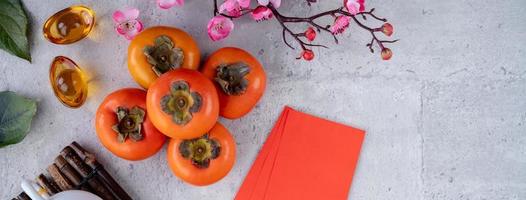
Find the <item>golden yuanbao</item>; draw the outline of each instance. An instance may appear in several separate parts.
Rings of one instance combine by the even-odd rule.
[[[58,44],[70,44],[80,40],[87,36],[91,31],[95,23],[95,15],[94,11],[87,7],[83,6],[72,6],[58,12],[53,15],[46,21],[44,25],[43,30],[44,37],[53,43]]]
[[[68,58],[63,56],[57,56],[52,62],[50,69],[49,75],[51,86],[53,90],[56,97],[65,105],[69,107],[76,108],[81,106],[86,100],[88,87],[84,77],[83,73],[80,68],[75,62]]]

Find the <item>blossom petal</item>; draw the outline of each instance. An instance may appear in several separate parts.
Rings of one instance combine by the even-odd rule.
[[[241,16],[241,7],[238,2],[237,0],[226,0],[225,2],[220,5],[219,10],[220,13],[226,14],[233,17],[237,17]]]
[[[237,1],[235,0],[228,0],[224,1],[220,6],[219,9],[220,12],[229,11],[236,9],[236,8],[238,5]]]
[[[124,34],[125,38],[129,40],[133,39],[136,35],[142,31],[143,27],[142,22],[138,21],[134,21],[134,28],[129,30]]]
[[[184,0],[157,0],[157,3],[160,8],[164,9],[168,9],[174,6],[183,6],[184,4]]]
[[[243,8],[246,8],[250,7],[250,0],[237,0],[238,4]]]
[[[125,38],[129,40],[131,40],[140,32],[136,29],[132,30],[128,32],[125,34],[124,35]]]
[[[138,9],[134,8],[130,8],[123,10],[123,12],[127,20],[134,20],[138,18],[140,13],[140,11]]]
[[[143,25],[141,21],[137,20],[136,19],[137,24],[136,22],[136,29],[139,33],[140,32],[143,30]]]
[[[127,30],[126,27],[122,24],[118,24],[120,25],[116,26],[116,30],[118,34],[122,35],[126,34]]]
[[[350,23],[350,17],[341,15],[343,16],[341,16],[336,17],[336,18],[333,25],[330,28],[331,33],[332,33],[335,35],[342,33],[349,27]]]
[[[358,14],[356,13],[361,12],[365,10],[365,0],[344,0],[344,6],[347,10],[347,11],[353,15]]]
[[[122,11],[118,10],[114,12],[112,16],[114,23],[118,23],[117,24],[122,22],[126,20],[124,15]]]
[[[271,18],[273,13],[272,12],[268,7],[264,6],[259,6],[253,10],[251,14],[253,19],[257,21],[266,20]]]
[[[365,11],[365,0],[358,0],[359,5],[360,3],[359,12],[361,12]]]

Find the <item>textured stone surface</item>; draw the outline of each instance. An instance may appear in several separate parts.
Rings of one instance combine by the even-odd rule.
[[[281,31],[274,21],[253,23],[248,19],[236,20],[236,29],[229,39],[214,44],[207,38],[205,26],[211,16],[211,1],[189,0],[183,9],[159,10],[153,1],[86,1],[73,2],[62,0],[48,1],[24,0],[33,22],[31,39],[33,60],[31,64],[0,51],[0,90],[11,90],[39,100],[39,109],[30,134],[19,144],[0,149],[0,199],[7,199],[21,191],[19,185],[21,178],[32,178],[44,170],[63,146],[75,140],[96,152],[100,159],[130,193],[138,199],[232,199],[283,106],[290,105],[300,110],[365,129],[367,134],[349,198],[354,200],[377,199],[526,199],[526,60],[523,48],[526,44],[526,2],[522,0],[498,1],[413,0],[403,1],[368,1],[368,6],[377,8],[378,13],[389,18],[395,26],[394,37],[402,39],[399,43],[391,45],[395,56],[388,62],[381,61],[378,54],[370,54],[364,46],[369,39],[367,33],[356,28],[340,37],[341,44],[327,49],[315,49],[316,59],[311,62],[298,61],[294,59],[299,52],[287,48],[281,41]],[[165,150],[142,162],[129,162],[116,158],[100,145],[94,133],[93,118],[98,105],[107,93],[123,87],[139,87],[127,73],[126,54],[128,42],[114,33],[111,12],[125,5],[139,7],[144,26],[165,25],[182,27],[196,38],[204,56],[223,46],[238,46],[256,55],[266,67],[268,78],[268,89],[259,105],[248,116],[236,121],[220,120],[234,133],[238,150],[237,162],[230,174],[220,182],[207,187],[194,187],[184,183],[172,175],[166,164]],[[47,17],[66,6],[79,3],[91,6],[97,13],[97,26],[89,38],[71,45],[59,46],[50,43],[41,36],[41,27]],[[75,60],[91,75],[89,97],[85,105],[78,109],[69,109],[61,105],[54,97],[48,82],[48,71],[51,60],[58,55],[65,55]],[[307,8],[303,0],[287,0],[281,9],[292,15],[305,15],[340,6],[340,0],[326,1]],[[324,36],[319,41],[331,45],[331,38]],[[299,25],[298,30],[305,29],[307,25]]]

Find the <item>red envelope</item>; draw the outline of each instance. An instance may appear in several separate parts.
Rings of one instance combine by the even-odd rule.
[[[236,200],[261,199],[284,199],[288,200],[299,199],[347,199],[349,191],[365,132],[361,130],[298,112],[290,108],[286,107],[269,136],[236,196]]]
[[[289,110],[292,110],[288,107],[285,107],[272,130],[269,134],[266,141],[263,146],[258,155],[257,159],[255,160],[253,165],[246,177],[241,187],[236,196],[235,200],[247,200],[251,198],[254,191],[256,185],[259,179],[262,175],[261,170],[262,172],[263,165],[267,160],[271,151],[270,151],[275,145],[276,138],[278,134],[282,132],[283,126]],[[262,176],[269,176],[266,174]]]

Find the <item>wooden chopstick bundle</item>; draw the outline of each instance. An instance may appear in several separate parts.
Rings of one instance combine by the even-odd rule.
[[[68,163],[62,156],[57,156],[55,159],[55,164],[59,169],[71,183],[74,188],[80,186],[80,189],[86,191],[90,191],[90,188],[86,185],[80,185],[81,182],[83,177],[69,164]]]
[[[53,163],[49,166],[48,166],[47,170],[52,179],[56,182],[58,186],[61,191],[70,190],[72,190],[74,187],[70,180],[66,177],[57,165]]]
[[[31,198],[25,193],[23,192],[19,194],[16,199],[19,200],[31,200]]]
[[[50,196],[51,196],[59,192],[60,190],[56,184],[53,180],[49,180],[44,174],[40,174],[36,179],[38,185],[39,185],[45,189]]]
[[[104,186],[98,179],[99,177],[95,175],[89,176],[94,169],[87,165],[72,148],[68,146],[63,149],[60,153],[80,174],[82,178],[86,178],[88,185],[93,188],[93,192],[102,198],[106,200],[112,200],[116,199],[111,192],[111,188],[107,188],[105,184]],[[81,183],[77,184],[78,185]]]
[[[36,183],[43,188],[47,194],[51,196],[62,191],[76,189],[87,191],[95,194],[105,200],[130,200],[132,199],[126,192],[113,178],[96,159],[94,155],[86,150],[76,142],[72,142],[69,146],[65,147],[55,159],[54,162],[46,169],[50,177],[40,174],[36,179]],[[32,200],[26,193],[22,192],[15,198],[12,200]]]
[[[93,169],[96,169],[97,174],[107,187],[111,188],[113,193],[121,200],[132,200],[132,199],[127,193],[113,178],[96,159],[95,155],[87,151],[81,146],[76,142],[75,141],[69,146],[75,149],[83,159],[85,163]]]

